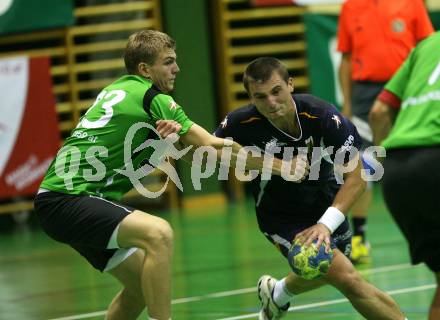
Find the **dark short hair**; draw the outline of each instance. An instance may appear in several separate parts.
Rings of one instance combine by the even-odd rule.
[[[175,50],[176,46],[175,40],[174,40],[168,35],[162,32],[154,30],[141,30],[131,35],[128,40],[124,53],[124,60],[126,69],[129,74],[137,74],[137,70],[139,63],[144,62],[151,65],[155,63],[158,55],[163,49],[171,49]]]
[[[271,57],[261,57],[256,59],[249,63],[243,75],[243,84],[247,92],[249,92],[249,82],[259,82],[263,83],[269,79],[275,70],[287,84],[289,78],[289,74],[287,69],[285,65],[279,60],[275,58]]]

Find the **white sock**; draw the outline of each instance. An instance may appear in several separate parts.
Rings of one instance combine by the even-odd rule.
[[[273,295],[274,302],[280,307],[284,306],[288,303],[289,303],[293,296],[293,294],[289,292],[286,286],[285,282],[285,278],[282,279],[277,281],[274,288]]]

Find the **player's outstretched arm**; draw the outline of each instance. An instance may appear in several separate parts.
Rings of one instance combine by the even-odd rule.
[[[248,169],[253,169],[262,170],[264,157],[248,157],[244,160],[238,155],[243,146],[233,141],[216,137],[212,135],[199,125],[193,124],[187,133],[180,138],[180,141],[186,146],[190,145],[195,147],[206,146],[213,147],[217,152],[217,159],[221,160],[222,151],[224,147],[231,147],[231,156],[230,167],[237,167],[237,161],[246,161],[245,168]],[[281,175],[281,161],[274,161],[271,172],[276,175]]]
[[[234,141],[216,137],[212,135],[200,126],[194,123],[188,131],[188,132],[181,137],[179,142],[185,146],[194,146],[191,151],[200,146],[210,146],[217,150],[217,159],[220,161],[222,154],[223,147],[229,147],[232,149],[230,167],[236,167],[238,161],[246,161],[245,168],[249,170],[263,170],[264,166],[269,162],[264,162],[264,155],[257,157],[246,157],[244,160],[241,156],[240,150],[244,147]],[[290,170],[289,174],[301,173],[297,180],[299,182],[305,178],[309,171],[309,165],[307,160],[303,157],[298,157],[293,159],[289,166]],[[157,129],[163,138],[170,134],[178,132],[178,126],[167,120],[157,122]],[[275,175],[281,175],[283,165],[283,161],[274,157],[270,164],[272,168],[267,168]]]

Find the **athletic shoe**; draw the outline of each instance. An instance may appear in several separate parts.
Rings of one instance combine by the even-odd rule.
[[[259,320],[273,320],[280,319],[286,314],[289,307],[290,307],[290,303],[287,303],[284,307],[279,307],[273,300],[273,293],[274,289],[277,279],[267,275],[264,275],[259,279],[258,284],[258,294],[262,307],[259,314]]]
[[[371,262],[371,258],[370,253],[371,249],[369,243],[364,242],[362,237],[360,236],[353,236],[352,241],[352,248],[350,258],[353,264],[362,264],[369,263]]]

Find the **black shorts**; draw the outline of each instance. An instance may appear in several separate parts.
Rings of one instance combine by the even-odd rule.
[[[299,223],[268,224],[259,219],[259,227],[261,231],[271,243],[275,245],[277,249],[281,252],[283,256],[287,258],[289,250],[296,235],[302,231],[314,225],[314,223],[305,223],[297,224]],[[351,242],[352,234],[347,217],[342,224],[335,230],[331,237],[331,248],[333,249],[338,248],[345,256],[349,257],[351,252]]]
[[[121,205],[98,197],[86,195],[71,195],[49,191],[37,195],[34,202],[36,214],[41,224],[43,229],[49,236],[58,241],[69,245],[86,258],[93,267],[101,271],[104,270],[109,260],[118,249],[107,249],[108,243],[115,229],[122,220],[135,209]]]
[[[440,147],[417,148],[393,150],[387,150],[387,156],[384,162],[384,176],[382,185],[385,202],[394,219],[408,242],[411,258],[413,264],[424,262],[434,272],[440,272],[440,220]]]

